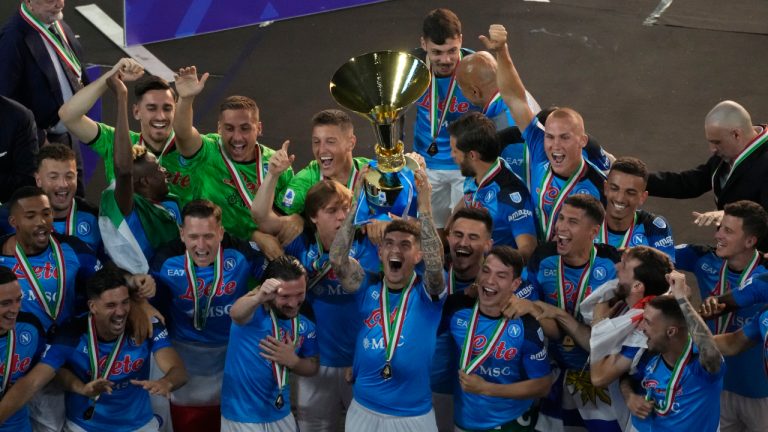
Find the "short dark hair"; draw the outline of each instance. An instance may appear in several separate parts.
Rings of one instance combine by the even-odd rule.
[[[17,277],[11,268],[4,266],[0,265],[0,284],[5,284],[10,283],[17,280]]]
[[[478,152],[482,161],[489,162],[496,160],[500,153],[500,147],[494,123],[481,113],[472,111],[463,115],[458,119],[448,125],[448,130],[450,135],[456,138],[456,148],[464,152],[474,151]]]
[[[567,197],[564,202],[565,205],[569,205],[578,209],[584,210],[587,216],[597,224],[602,224],[605,216],[605,211],[603,206],[599,200],[593,196],[588,194],[578,193],[580,194],[574,194]]]
[[[165,80],[157,76],[151,75],[146,75],[135,82],[134,93],[137,100],[141,100],[146,93],[153,90],[170,91],[174,101],[178,101],[178,95],[171,85]]]
[[[644,284],[646,296],[656,296],[661,295],[668,291],[669,285],[665,276],[674,269],[670,258],[662,252],[653,248],[646,246],[636,246],[627,250],[626,254],[628,258],[636,259],[641,263],[634,270],[634,278]]]
[[[418,243],[421,239],[421,233],[419,227],[415,223],[402,219],[396,219],[387,225],[384,232],[384,238],[388,234],[394,232],[402,232],[413,235]]]
[[[265,271],[264,280],[273,278],[285,281],[291,281],[306,277],[307,272],[298,259],[290,255],[281,255],[269,263]]]
[[[513,274],[515,278],[520,277],[524,267],[524,260],[519,251],[508,245],[497,245],[492,248],[488,255],[489,256],[496,256],[505,266],[513,268]]]
[[[665,318],[673,322],[678,326],[687,328],[686,320],[680,307],[676,299],[671,295],[661,295],[655,297],[649,301],[648,306],[651,306],[660,311]]]
[[[88,299],[91,300],[98,298],[104,292],[122,286],[127,286],[126,278],[130,273],[120,268],[113,263],[107,263],[86,281],[86,294]]]
[[[446,39],[459,37],[462,33],[461,22],[455,13],[448,9],[442,8],[432,10],[428,13],[423,22],[422,31],[422,37],[436,44],[441,45],[445,43]]]
[[[36,186],[23,186],[15,191],[11,196],[7,203],[9,212],[13,212],[14,209],[17,205],[20,200],[32,197],[43,196],[47,196],[44,191],[40,188]]]
[[[191,217],[203,219],[213,217],[220,225],[222,221],[222,211],[220,207],[209,200],[203,199],[197,199],[189,202],[183,207],[181,217],[181,225],[183,226],[187,217]]]
[[[350,204],[352,200],[352,193],[342,184],[334,180],[324,179],[313,185],[306,194],[304,213],[308,218],[316,216],[319,210],[325,206],[335,198],[339,200],[343,203]]]
[[[611,164],[609,175],[613,170],[630,175],[642,178],[644,183],[647,183],[649,174],[645,163],[640,159],[632,157],[620,157]]]
[[[36,156],[36,164],[37,170],[39,170],[43,161],[49,159],[61,162],[72,161],[76,161],[76,156],[73,150],[65,145],[58,143],[52,143],[42,146],[39,150]]]
[[[452,223],[460,219],[468,219],[477,221],[482,222],[485,226],[490,236],[493,232],[493,221],[487,209],[483,208],[464,207],[460,209],[456,212],[452,218]]]
[[[742,228],[745,233],[750,236],[755,236],[759,243],[765,237],[768,232],[768,214],[762,206],[754,202],[747,200],[741,200],[725,205],[724,210],[724,214],[742,219]]]
[[[313,127],[317,126],[328,125],[337,126],[346,132],[347,131],[353,130],[353,124],[349,115],[344,111],[337,109],[325,109],[315,114],[311,120],[311,124]]]
[[[220,105],[219,110],[219,116],[223,111],[230,110],[245,110],[250,111],[257,119],[259,116],[259,109],[255,101],[249,97],[238,95],[234,95],[226,98],[224,100]]]

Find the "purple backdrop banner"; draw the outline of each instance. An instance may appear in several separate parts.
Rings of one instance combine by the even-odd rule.
[[[124,0],[126,44],[131,45],[161,41],[256,24],[268,21],[279,20],[385,1],[385,0],[159,0]]]

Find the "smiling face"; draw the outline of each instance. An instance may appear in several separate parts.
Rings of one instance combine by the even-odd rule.
[[[65,0],[25,0],[27,7],[33,16],[34,16],[45,24],[49,25],[59,20],[63,19],[63,10],[65,6]]]
[[[180,232],[181,239],[195,264],[199,267],[205,267],[211,265],[214,261],[222,240],[223,239],[224,229],[214,216],[203,218],[188,216],[184,220]]]
[[[439,77],[443,77],[450,76],[454,71],[459,61],[462,42],[462,37],[460,33],[458,36],[451,38],[446,38],[444,44],[437,44],[433,42],[428,38],[421,37],[421,47],[427,52],[427,56],[429,60],[431,70]]]
[[[0,331],[4,333],[15,327],[17,317],[21,307],[22,293],[20,285],[18,281],[14,280],[0,285]]]
[[[754,248],[756,244],[756,238],[747,234],[743,228],[743,220],[738,217],[726,214],[723,218],[714,236],[716,243],[716,251],[717,256],[724,259],[728,259],[736,256]]]
[[[237,162],[246,162],[252,160],[255,156],[255,148],[257,144],[257,138],[261,135],[262,125],[256,112],[245,109],[226,109],[221,112],[218,124],[218,130],[225,150],[231,159]]]
[[[146,140],[154,144],[155,150],[161,150],[163,145],[168,138],[172,130],[172,125],[175,113],[175,102],[171,90],[150,90],[143,94],[141,98],[133,108],[134,117],[140,122],[142,137]]]
[[[275,299],[271,303],[273,309],[280,318],[285,319],[296,317],[305,299],[306,291],[306,278],[303,276],[297,279],[288,281],[283,281],[277,291]]]
[[[94,321],[98,331],[101,336],[110,340],[116,338],[124,332],[130,310],[130,298],[128,288],[124,286],[118,287],[106,290],[97,297],[88,301],[89,310],[93,315]]]
[[[571,115],[563,114],[556,114],[561,111],[555,111],[546,119],[544,139],[544,148],[552,169],[557,174],[564,177],[568,177],[574,173],[578,168],[582,159],[581,150],[586,146],[588,138],[584,131],[583,123],[577,118]]]
[[[623,219],[634,214],[637,208],[643,205],[646,200],[648,195],[643,178],[616,170],[612,170],[609,175],[604,185],[604,192],[607,201],[606,212],[606,216],[615,219]]]
[[[57,213],[65,213],[70,210],[77,188],[77,173],[75,160],[65,160],[43,159],[35,175],[36,183],[47,195],[52,208]]]
[[[587,215],[586,210],[565,204],[559,214],[555,225],[557,250],[558,254],[565,257],[578,255],[592,247],[593,241],[599,230],[599,225]]]
[[[448,241],[451,259],[451,263],[455,271],[459,273],[463,273],[475,267],[479,267],[483,260],[484,255],[489,251],[492,245],[492,241],[491,236],[483,222],[476,220],[465,218],[460,218],[453,221],[447,237]]]
[[[352,129],[345,129],[339,126],[327,124],[329,125],[317,125],[313,127],[312,138],[312,152],[317,162],[323,177],[333,179],[346,184],[347,177],[352,166],[352,152],[356,143],[356,139]]]
[[[507,302],[520,285],[521,281],[520,276],[515,276],[513,267],[505,265],[496,255],[490,254],[485,260],[482,266],[480,273],[477,278],[478,290],[478,296],[481,307],[492,308],[499,308]]]
[[[9,219],[9,223],[16,231],[16,239],[21,245],[27,254],[31,253],[38,253],[46,249],[49,243],[49,237],[52,230],[53,218],[53,214],[47,195],[39,195],[20,199],[12,209]]]
[[[644,310],[643,317],[638,327],[648,339],[647,344],[649,351],[657,353],[661,353],[666,352],[671,343],[671,337],[681,330],[679,327],[673,325],[663,314],[660,310],[652,306],[647,305]]]
[[[383,239],[378,251],[378,255],[382,263],[385,277],[388,285],[393,288],[401,288],[405,286],[412,274],[416,264],[420,261],[422,257],[420,245],[415,236],[409,233],[401,231],[393,231],[386,234]]]

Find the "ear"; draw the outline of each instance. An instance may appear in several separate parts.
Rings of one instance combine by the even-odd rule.
[[[8,222],[10,226],[14,228],[14,230],[18,230],[18,227],[16,217],[12,215],[11,214],[8,218]]]
[[[420,38],[420,44],[421,48],[425,51],[427,51],[426,42],[426,41],[423,36],[421,37]]]
[[[263,130],[263,125],[261,121],[257,122],[257,137],[258,137],[262,136]]]
[[[133,113],[134,119],[138,121],[139,119],[139,105],[137,104],[133,104]]]
[[[632,285],[630,291],[636,293],[641,293],[641,295],[644,295],[645,291],[645,287],[643,283],[639,281],[635,281]],[[633,305],[629,305],[630,307]]]
[[[34,175],[35,180],[37,187],[41,187],[42,181],[40,174],[37,172],[35,172]]]
[[[355,148],[356,144],[356,135],[353,133],[351,133],[350,136],[350,150],[352,150]]]
[[[646,189],[641,195],[638,207],[643,205],[646,201],[649,195],[648,191]]]
[[[589,138],[587,134],[585,133],[580,137],[579,142],[580,140],[580,148],[585,148],[588,142]]]
[[[92,300],[88,300],[87,302],[89,311],[92,313],[95,313],[95,302]]]
[[[598,223],[594,224],[590,227],[590,234],[593,240],[596,238],[599,233],[601,226],[601,224],[596,224]]]
[[[423,254],[420,248],[416,253],[415,262],[417,263],[421,261],[423,257]]]
[[[669,338],[673,338],[679,331],[679,328],[675,326],[671,326],[666,329],[666,334]]]
[[[745,243],[747,248],[752,248],[756,247],[758,240],[756,236],[748,236]]]
[[[518,277],[513,281],[512,285],[513,289],[513,293],[516,292],[522,283],[522,278],[520,277]],[[513,294],[512,294],[513,296],[515,295]]]

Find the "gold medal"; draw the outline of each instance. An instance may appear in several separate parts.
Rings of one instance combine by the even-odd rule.
[[[284,402],[282,394],[279,394],[276,399],[274,403],[275,407],[279,410],[280,408],[281,410],[284,405]]]
[[[391,366],[389,362],[387,362],[382,370],[381,375],[384,380],[388,380],[392,378],[392,370]]]
[[[433,141],[427,150],[427,154],[431,156],[435,156],[438,152],[438,148],[436,142]]]
[[[567,335],[563,338],[562,346],[563,345],[564,350],[569,351],[575,348],[575,342],[571,336]]]

